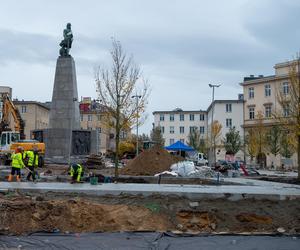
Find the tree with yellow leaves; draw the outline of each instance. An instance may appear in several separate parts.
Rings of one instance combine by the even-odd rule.
[[[209,141],[210,141],[210,148],[212,149],[213,161],[212,160],[213,164],[216,160],[216,148],[218,144],[220,147],[221,142],[220,138],[221,134],[222,126],[219,122],[218,120],[214,120],[212,125],[211,128],[211,137]]]
[[[122,48],[121,43],[113,39],[112,44],[111,57],[112,55],[112,65],[110,69],[107,69],[103,67],[98,67],[95,71],[95,77],[97,92],[102,103],[106,110],[106,125],[115,130],[115,143],[116,147],[115,158],[115,177],[119,176],[118,175],[119,151],[120,136],[122,131],[133,127],[136,123],[137,118],[139,118],[139,123],[143,123],[143,117],[147,103],[149,92],[149,88],[147,84],[143,79],[140,69],[133,61],[133,57],[128,57]],[[131,97],[138,96],[138,100]]]
[[[280,111],[275,112],[275,117],[285,130],[289,132],[286,139],[289,143],[288,144],[296,148],[298,163],[297,161],[298,169],[298,179],[300,179],[300,58],[298,55],[296,59],[289,63],[289,79],[288,86],[287,84],[283,90],[283,86],[277,90],[278,99],[280,106]]]

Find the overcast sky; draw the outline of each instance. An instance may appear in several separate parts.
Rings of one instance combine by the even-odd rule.
[[[93,68],[97,65],[110,65],[111,36],[121,42],[127,53],[133,55],[136,63],[140,65],[144,75],[148,80],[152,90],[149,100],[148,112],[149,118],[140,131],[148,133],[153,121],[152,112],[156,110],[171,110],[177,107],[187,110],[207,109],[211,99],[211,90],[207,84],[223,84],[215,93],[215,99],[236,99],[242,89],[239,85],[245,75],[270,75],[274,73],[273,65],[293,58],[300,49],[300,27],[299,23],[300,1],[266,0],[148,0],[79,0],[73,1],[69,0],[22,0],[0,0],[0,85],[12,86],[13,90],[13,97],[26,100],[51,101],[56,61],[63,30],[67,22],[71,22],[74,36],[73,47],[70,54],[75,58],[79,96],[89,96],[96,98],[95,86],[93,78]]]

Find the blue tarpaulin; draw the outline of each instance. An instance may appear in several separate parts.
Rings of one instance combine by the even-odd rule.
[[[180,141],[178,141],[173,144],[164,148],[167,150],[178,151],[196,151],[191,147],[186,145]]]

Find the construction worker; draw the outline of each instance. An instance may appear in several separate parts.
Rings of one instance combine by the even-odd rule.
[[[26,152],[27,164],[26,164],[29,170],[29,172],[27,176],[27,180],[30,181],[30,178],[32,175],[32,179],[35,183],[36,177],[35,175],[36,173],[35,169],[38,167],[39,161],[38,149],[35,147],[31,150]]]
[[[16,148],[15,153],[13,153],[11,157],[12,159],[12,166],[11,173],[8,178],[8,181],[12,181],[14,175],[16,174],[16,178],[19,183],[21,180],[21,169],[25,167],[24,163],[23,162],[23,155],[24,149],[20,146]]]
[[[81,175],[82,177],[84,170],[83,172],[83,168],[82,165],[73,163],[72,165],[71,163],[70,170],[70,174],[72,178],[72,179],[71,183],[78,182],[80,182],[81,178]]]

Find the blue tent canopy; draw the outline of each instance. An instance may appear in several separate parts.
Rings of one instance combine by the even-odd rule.
[[[173,144],[164,148],[167,150],[178,151],[193,151],[195,150],[191,147],[186,145],[180,141],[178,141]]]

